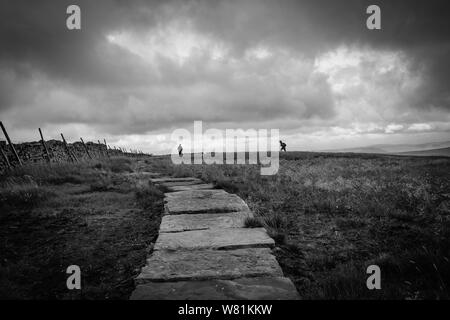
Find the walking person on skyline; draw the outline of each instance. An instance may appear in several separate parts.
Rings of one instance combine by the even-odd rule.
[[[281,149],[280,151],[282,151],[286,152],[286,145],[287,147],[286,143],[285,143],[280,140],[280,142],[279,140]]]

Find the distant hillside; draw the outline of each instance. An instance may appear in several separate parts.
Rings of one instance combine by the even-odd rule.
[[[324,152],[341,152],[364,153],[393,154],[403,154],[411,152],[413,153],[422,152],[424,156],[429,155],[426,151],[433,152],[435,151],[439,153],[442,152],[436,150],[444,150],[450,148],[450,141],[446,141],[444,142],[435,142],[420,144],[381,144],[352,148],[338,149],[328,150],[324,150]]]
[[[368,146],[370,147],[361,147],[355,148],[339,149],[327,150],[323,150],[323,152],[342,153],[376,153],[381,154],[388,153],[383,149],[378,147],[372,146]]]
[[[422,156],[445,156],[450,157],[450,147],[448,148],[444,148],[427,150],[415,151],[403,152],[397,154],[401,155]]]

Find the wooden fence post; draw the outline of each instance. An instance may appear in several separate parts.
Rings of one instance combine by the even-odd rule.
[[[15,149],[13,144],[12,143],[4,126],[2,122],[0,120],[0,125],[5,136],[15,157],[19,164],[20,165],[22,165],[22,162],[17,153]]]
[[[69,156],[69,157],[73,162],[77,162],[78,160],[75,155],[71,152],[65,139],[62,133],[61,132],[61,136],[63,140],[63,141],[66,151]]]
[[[103,151],[100,147],[100,152],[101,156],[105,156],[105,152],[103,152]],[[101,140],[98,140],[99,147],[103,146],[101,145],[103,144],[99,141]]]
[[[45,151],[47,158],[48,162],[52,161],[51,160],[50,155],[48,151],[47,147],[45,143],[41,129],[42,128],[38,128],[39,130],[40,135],[41,139],[41,142]]]
[[[11,165],[7,156],[3,150],[3,149],[0,145],[0,149],[4,160],[6,164],[8,169],[12,168],[11,167]]]
[[[106,148],[106,153],[109,159],[109,157],[110,157],[108,152],[108,148],[107,144],[106,139],[104,139],[104,143]]]
[[[87,147],[82,138],[80,136],[80,139],[82,143],[89,158],[92,159],[92,156],[91,156]]]
[[[61,136],[63,141],[64,147],[69,158],[73,163],[74,161],[73,157],[72,159],[72,154],[71,154],[66,141],[62,133],[61,132]]]

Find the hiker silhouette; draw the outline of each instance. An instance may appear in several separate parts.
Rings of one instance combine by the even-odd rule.
[[[179,156],[181,157],[183,155],[182,150],[183,152],[183,148],[180,143],[177,149],[178,149]]]
[[[281,151],[287,152],[286,151],[286,143],[285,143],[280,140],[279,142],[280,142]]]

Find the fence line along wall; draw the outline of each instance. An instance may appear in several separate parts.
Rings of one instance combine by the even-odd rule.
[[[68,147],[78,160],[86,160],[90,159],[86,151],[86,147],[88,150],[90,155],[94,158],[106,157],[106,154],[113,156],[130,155],[124,153],[120,150],[116,149],[107,149],[107,145],[99,143],[86,142],[84,147],[81,141],[80,142],[68,143]],[[35,141],[37,142],[13,143],[19,157],[23,163],[42,162],[48,161],[45,149],[41,141]],[[63,141],[55,140],[46,140],[45,143],[52,162],[60,162],[71,161],[64,145]],[[15,157],[11,150],[5,141],[0,141],[0,146],[2,150],[6,155],[11,164],[15,164]],[[9,166],[2,156],[0,159],[0,167],[3,169]]]

